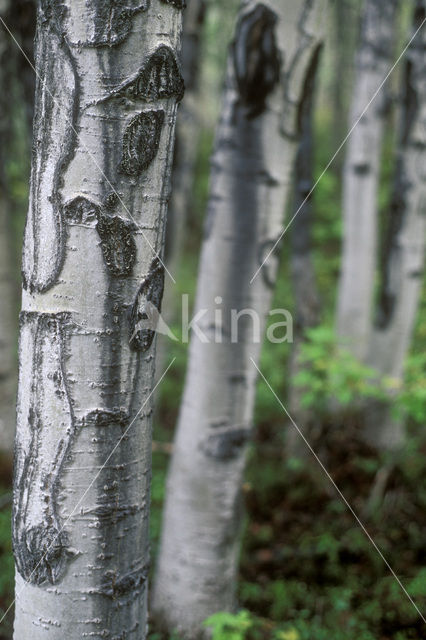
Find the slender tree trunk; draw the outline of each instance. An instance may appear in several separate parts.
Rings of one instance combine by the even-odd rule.
[[[334,33],[333,44],[333,78],[332,87],[333,111],[332,132],[334,149],[338,148],[342,142],[347,132],[347,114],[351,93],[353,70],[353,57],[356,37],[359,31],[359,25],[357,21],[360,11],[361,0],[336,0],[332,2],[331,13]],[[339,153],[333,164],[333,168],[340,177],[341,174],[343,153]]]
[[[184,394],[168,481],[160,552],[154,589],[154,608],[160,622],[169,630],[176,628],[185,637],[192,638],[201,634],[200,624],[211,612],[233,609],[240,540],[241,510],[240,489],[253,416],[256,372],[250,358],[258,359],[277,269],[277,255],[272,256],[251,284],[252,277],[279,237],[300,128],[300,101],[306,73],[319,44],[318,33],[324,6],[323,2],[270,0],[264,4],[243,2],[229,59],[226,85],[212,164],[211,188],[200,267],[196,308],[199,334],[193,332]]]
[[[295,182],[294,213],[297,213],[291,228],[291,273],[295,304],[295,321],[294,341],[291,358],[290,371],[290,380],[294,379],[301,367],[299,360],[301,346],[305,337],[306,330],[317,325],[320,320],[320,303],[312,257],[312,234],[313,216],[312,197],[308,198],[314,183],[313,161],[314,155],[313,115],[315,99],[315,85],[320,54],[320,48],[317,56],[312,60],[311,67],[307,73],[301,106],[301,139],[295,166]],[[315,423],[314,411],[302,409],[301,400],[302,390],[290,383],[289,400],[290,413],[304,426],[304,430],[309,432]],[[295,429],[290,424],[286,441],[288,455],[305,455],[306,446]]]
[[[181,255],[188,209],[191,205],[193,180],[200,126],[200,105],[199,86],[203,28],[207,7],[206,0],[192,0],[184,13],[182,47],[182,71],[186,86],[185,96],[180,110],[176,136],[176,145],[172,179],[173,189],[168,214],[165,253],[165,258],[169,269],[175,274]],[[165,307],[166,311],[167,288],[165,294]]]
[[[34,64],[34,43],[36,16],[36,0],[13,0],[9,14],[8,25],[13,33],[25,55],[25,57],[15,44],[10,38],[10,47],[13,52],[13,56],[15,60],[16,74],[16,79],[18,79],[22,92],[25,108],[25,112],[29,134],[32,135],[32,130],[34,107],[35,79],[34,71],[28,61],[29,60]]]
[[[2,25],[0,25],[0,177],[0,446],[1,466],[11,468],[15,427],[16,376],[16,357],[15,304],[13,282],[13,255],[11,251],[10,222],[11,201],[6,172],[6,163],[7,151],[10,147],[10,118],[11,112],[8,106],[8,97],[6,89],[11,77],[11,44],[10,37]],[[2,0],[0,7],[0,16],[7,21],[10,5],[6,0]]]
[[[385,86],[358,123],[349,140],[344,172],[343,197],[343,215],[344,219],[342,267],[338,293],[337,316],[337,331],[339,336],[346,341],[353,354],[363,360],[367,354],[372,323],[373,301],[377,246],[377,199],[380,163],[387,99]],[[398,0],[390,0],[384,3],[380,0],[365,0],[361,32],[361,39],[357,56],[354,87],[350,121],[351,127],[366,107],[391,67],[394,41],[394,26]]]
[[[382,267],[382,282],[378,321],[369,348],[369,361],[381,374],[402,380],[404,362],[410,347],[423,283],[426,224],[426,95],[424,54],[426,43],[426,35],[424,27],[412,42],[406,55],[403,83],[403,98],[399,141],[392,199],[388,217]],[[390,446],[400,444],[403,434],[403,423],[391,419],[388,406],[379,405],[369,408],[366,434],[377,445]],[[415,9],[414,30],[418,29],[426,13],[426,0],[417,0]]]
[[[16,368],[15,344],[16,340],[15,323],[15,313],[12,268],[13,262],[10,247],[10,235],[9,222],[10,204],[8,200],[6,187],[2,178],[0,184],[0,453],[2,466],[11,463],[15,428]]]
[[[186,9],[183,16],[182,51],[182,72],[185,82],[185,96],[179,111],[176,134],[176,141],[172,177],[172,192],[167,217],[165,252],[165,261],[170,274],[176,279],[182,253],[188,212],[191,206],[195,164],[201,123],[199,85],[203,27],[207,8],[206,0],[191,0]],[[163,319],[169,327],[176,320],[176,286],[170,278],[165,284],[163,311]],[[160,373],[167,357],[168,338],[160,335],[158,339],[157,354],[157,368]]]
[[[125,6],[99,0],[44,0],[39,7],[36,52],[37,80],[31,186],[23,256],[24,287],[20,325],[20,367],[13,512],[13,542],[16,565],[15,639],[74,639],[86,637],[141,639],[146,637],[146,611],[151,431],[151,399],[155,358],[154,333],[144,320],[151,307],[160,308],[164,278],[160,259],[168,196],[177,102],[182,97],[183,84],[176,57],[179,48],[182,2],[128,0]]]

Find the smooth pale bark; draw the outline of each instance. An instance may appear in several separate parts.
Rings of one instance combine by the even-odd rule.
[[[315,86],[320,55],[320,48],[318,54],[312,61],[311,67],[307,73],[300,111],[301,139],[295,165],[295,189],[293,209],[296,215],[291,227],[291,274],[294,299],[294,315],[295,319],[294,336],[290,367],[291,382],[301,369],[300,352],[306,330],[317,325],[320,320],[320,302],[312,257],[312,240],[313,210],[312,199],[310,195],[314,182],[313,168],[314,154],[313,114],[315,101]],[[290,383],[289,396],[289,411],[298,424],[302,424],[306,435],[310,432],[316,421],[315,412],[302,408],[301,397],[304,390]],[[305,455],[308,450],[298,432],[289,423],[286,441],[287,456]]]
[[[15,302],[13,282],[13,255],[11,251],[10,222],[11,204],[6,171],[6,163],[7,151],[10,147],[10,111],[6,88],[11,76],[10,70],[11,60],[11,42],[10,37],[4,27],[0,24],[0,178],[0,454],[5,457],[1,460],[2,466],[6,466],[12,457],[15,428],[16,373],[16,359]],[[0,15],[7,22],[11,3],[5,0],[0,1]]]
[[[318,35],[324,8],[324,2],[270,0],[263,5],[249,1],[242,4],[230,55],[221,115],[212,163],[211,187],[200,266],[195,314],[199,314],[198,327],[209,343],[193,331],[184,393],[168,480],[160,551],[155,582],[153,607],[158,621],[170,631],[175,628],[187,639],[201,635],[201,622],[215,611],[233,609],[240,542],[242,477],[252,422],[256,380],[256,370],[250,359],[258,360],[277,270],[277,254],[272,256],[251,285],[251,278],[281,233],[284,208],[290,190],[292,173],[299,132],[300,101],[306,75],[319,43]],[[242,315],[234,320],[234,337],[232,329],[232,310]],[[283,315],[277,315],[277,322],[283,322]]]
[[[378,322],[372,337],[369,352],[369,362],[383,375],[402,381],[404,363],[410,347],[421,294],[423,280],[426,225],[426,94],[424,50],[426,46],[426,33],[424,27],[411,44],[406,55],[402,92],[403,97],[399,141],[392,199],[387,222],[387,234],[385,238],[382,281]],[[389,447],[400,444],[403,437],[403,424],[390,416],[389,408],[380,405],[369,408],[366,434],[376,445]],[[414,32],[420,25],[426,14],[426,1],[416,1]]]
[[[388,99],[385,85],[360,120],[349,138],[343,178],[343,247],[341,273],[338,291],[337,314],[337,332],[357,358],[364,359],[367,355],[372,324],[373,302],[377,249],[377,198],[384,125]],[[349,127],[353,125],[367,106],[391,67],[395,35],[395,17],[398,0],[365,0],[361,31],[361,38],[357,55],[354,85]]]
[[[157,255],[162,250],[177,106],[184,90],[176,58],[180,45],[181,15],[178,3],[128,0],[124,8],[103,0],[67,0],[60,3],[46,0],[39,6],[36,51],[37,82],[31,188],[23,256],[23,289],[20,342],[20,367],[13,512],[13,542],[16,566],[15,640],[74,639],[93,637],[143,639],[146,635],[146,605],[149,546],[148,531],[151,441],[151,401],[155,356],[154,335],[144,322],[151,307],[160,308],[164,275]]]

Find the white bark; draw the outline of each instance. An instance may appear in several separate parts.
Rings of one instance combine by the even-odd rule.
[[[16,563],[16,611],[14,637],[18,640],[102,638],[140,640],[146,636],[146,612],[151,430],[151,394],[155,359],[153,333],[142,326],[146,301],[160,307],[164,274],[156,254],[161,252],[168,194],[177,102],[182,96],[182,83],[175,57],[180,45],[181,12],[177,2],[130,0],[120,4],[98,0],[44,0],[39,8],[36,55],[38,73],[30,202],[23,257],[24,284],[21,319],[20,360],[13,519],[13,540]]]
[[[403,83],[403,99],[400,131],[393,196],[387,221],[388,231],[385,243],[384,269],[378,323],[372,336],[369,351],[369,363],[383,375],[402,380],[404,363],[410,347],[419,304],[424,271],[426,220],[426,90],[424,52],[426,44],[426,33],[424,27],[407,50]],[[371,407],[366,434],[374,443],[388,447],[400,444],[403,434],[402,422],[393,421],[386,407],[378,406],[374,411]],[[426,0],[417,0],[414,29],[418,28],[426,12]]]
[[[231,310],[253,309],[259,316],[259,336],[263,334],[277,268],[277,255],[272,257],[251,285],[250,280],[280,234],[283,214],[291,183],[291,174],[297,142],[299,105],[306,72],[317,47],[324,2],[268,0],[263,6],[252,1],[243,2],[228,65],[226,85],[212,164],[211,187],[199,275],[196,311],[208,310],[198,325],[211,342],[205,343],[193,333],[184,394],[177,430],[174,453],[168,478],[161,544],[154,591],[154,609],[160,623],[170,630],[175,628],[185,637],[192,638],[201,634],[200,624],[212,612],[234,607],[240,528],[240,490],[245,461],[245,444],[250,436],[257,373],[249,357],[259,360],[260,343],[253,340],[252,319],[244,314],[239,320],[238,342],[231,342]],[[215,323],[218,308],[222,311],[222,323]]]
[[[367,354],[372,323],[373,301],[377,246],[377,199],[379,172],[387,98],[386,86],[384,87],[363,116],[349,138],[343,178],[343,249],[337,308],[337,332],[357,358],[364,359]],[[391,67],[394,41],[394,26],[397,1],[365,0],[360,41],[356,62],[355,77],[349,127],[360,117]]]

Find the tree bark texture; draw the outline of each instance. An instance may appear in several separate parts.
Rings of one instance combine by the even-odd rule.
[[[410,347],[420,299],[423,280],[426,226],[426,95],[424,50],[426,46],[426,33],[423,27],[411,44],[406,54],[403,80],[400,131],[392,198],[388,216],[382,264],[382,283],[380,295],[378,320],[371,340],[369,352],[369,363],[383,375],[402,380],[404,364]],[[403,434],[403,423],[392,420],[389,410],[379,405],[375,410],[371,407],[368,433],[375,443],[386,446],[400,444]],[[426,0],[417,0],[415,9],[413,33],[417,30],[426,14]]]
[[[241,511],[241,485],[253,417],[256,371],[250,359],[259,360],[260,342],[253,341],[253,318],[244,309],[252,309],[259,319],[259,336],[263,336],[277,271],[277,252],[272,256],[251,285],[251,278],[281,233],[283,214],[291,183],[291,176],[300,130],[300,104],[306,76],[319,45],[319,28],[324,7],[322,2],[269,0],[265,3],[243,2],[236,26],[235,39],[230,51],[226,84],[212,163],[211,186],[199,274],[195,316],[208,344],[193,332],[183,400],[177,428],[174,453],[169,472],[160,551],[154,588],[154,611],[159,620],[169,631],[175,628],[187,639],[201,635],[201,622],[215,611],[232,609],[235,603],[235,588],[240,539]],[[238,341],[232,341],[231,309],[241,314],[238,323]]]
[[[177,106],[184,90],[178,60],[182,3],[153,0],[102,1],[98,0],[42,0],[38,9],[36,47],[37,78],[30,201],[24,240],[22,312],[20,318],[20,363],[13,513],[13,544],[16,563],[16,608],[14,638],[20,640],[104,638],[138,640],[146,637],[146,612],[151,439],[151,401],[155,356],[154,334],[144,322],[149,304],[160,309],[164,275],[161,260]]]
[[[376,269],[377,239],[377,197],[384,124],[388,100],[385,86],[366,111],[349,138],[343,178],[343,246],[341,275],[338,291],[337,314],[337,332],[355,356],[362,360],[367,354],[372,325],[374,285]],[[357,55],[353,96],[350,119],[350,128],[361,115],[391,67],[395,33],[395,18],[398,0],[392,0],[384,3],[379,0],[365,0],[361,31],[361,37]]]

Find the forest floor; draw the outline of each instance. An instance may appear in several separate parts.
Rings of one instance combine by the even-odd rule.
[[[250,466],[247,497],[248,524],[244,541],[241,569],[240,605],[280,626],[284,621],[298,631],[301,640],[339,640],[345,638],[369,640],[405,640],[425,637],[425,624],[367,536],[310,453],[304,464],[285,463],[270,428],[266,425],[258,430],[258,449]],[[312,443],[314,450],[325,452],[321,456],[334,480],[419,608],[426,612],[426,540],[424,534],[426,522],[425,441],[420,448],[408,447],[408,451],[391,462],[361,444],[354,433],[341,429],[331,434],[324,434]],[[267,476],[258,472],[267,465],[269,469]],[[372,496],[372,488],[381,486],[381,490]]]
[[[218,615],[213,618],[214,640],[270,639],[285,640],[419,640],[426,637],[425,623],[310,452],[304,460],[286,460],[284,441],[285,424],[259,423],[251,450],[244,487],[246,514],[238,590],[241,610],[234,616]],[[412,435],[403,450],[396,456],[382,455],[362,444],[354,427],[351,433],[342,428],[319,432],[311,441],[337,485],[421,612],[426,613],[426,441]],[[156,452],[154,456],[154,475],[152,528],[154,557],[160,528],[161,507],[167,454]],[[160,430],[161,439],[167,439],[167,430]],[[153,630],[151,640],[162,637]]]

